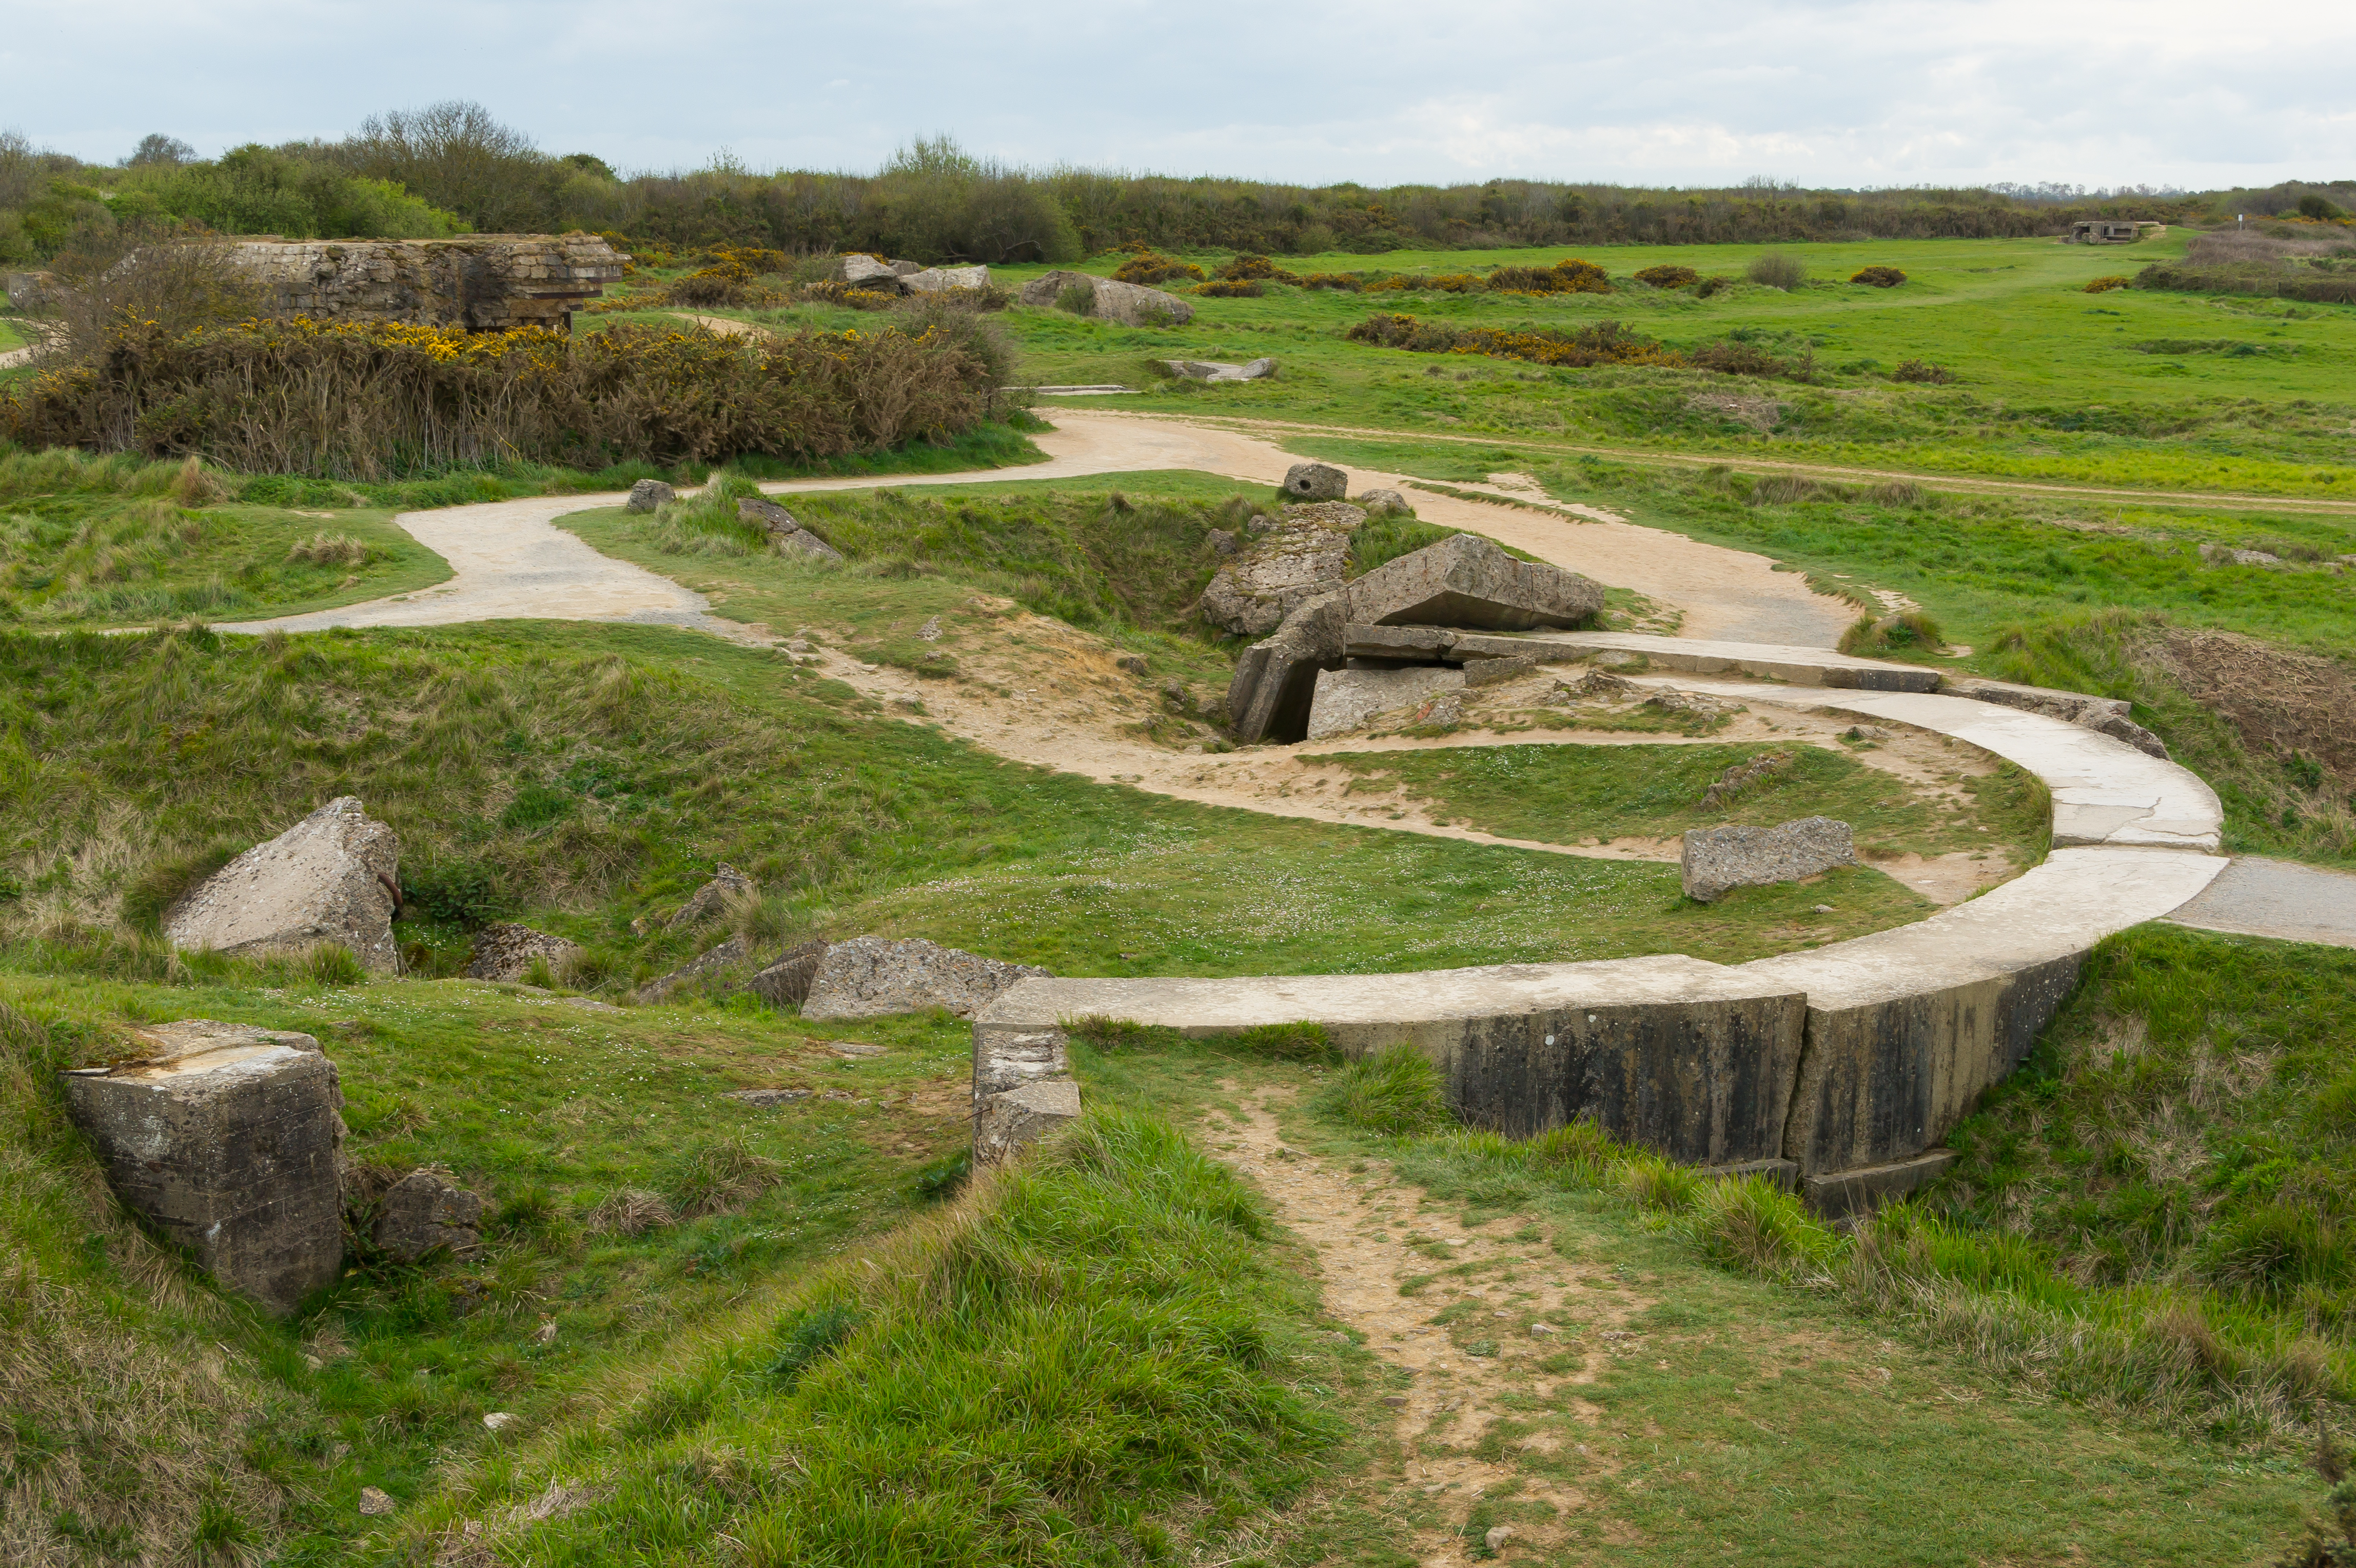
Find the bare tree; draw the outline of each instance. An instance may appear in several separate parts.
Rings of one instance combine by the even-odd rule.
[[[544,227],[548,220],[549,195],[558,169],[524,134],[499,123],[482,104],[454,99],[412,111],[395,111],[369,117],[337,151],[356,173],[397,182],[435,206],[459,214],[481,231],[507,231]]]
[[[174,335],[213,322],[239,319],[263,312],[268,294],[259,278],[238,263],[233,244],[188,238],[166,225],[125,224],[107,233],[86,232],[57,256],[52,267],[58,285],[39,323],[38,359],[50,362],[84,360],[100,354],[121,328],[133,324],[154,325]]]
[[[159,133],[152,133],[143,137],[126,162],[127,166],[176,166],[197,159],[196,148],[186,141]]]

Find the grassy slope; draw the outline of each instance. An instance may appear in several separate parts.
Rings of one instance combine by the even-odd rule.
[[[2356,360],[2356,308],[2123,292],[2085,295],[2087,279],[2182,252],[2182,234],[2119,251],[2037,241],[1962,241],[1781,247],[1809,263],[1811,285],[1789,294],[1745,284],[1707,300],[1623,284],[1636,268],[1667,261],[1736,274],[1760,247],[1616,248],[1599,257],[1624,285],[1614,295],[1542,297],[1307,292],[1275,285],[1263,299],[1197,299],[1194,322],[1168,331],[1125,328],[1041,309],[1010,312],[1031,375],[1048,382],[1120,381],[1150,388],[1123,410],[1219,411],[1420,431],[1494,432],[1530,438],[1813,457],[1943,471],[2319,495],[2348,494],[2349,374]],[[1827,384],[1815,388],[1686,371],[1610,370],[1551,371],[1454,355],[1442,360],[1344,342],[1340,334],[1373,310],[1398,310],[1458,325],[1574,327],[1612,318],[1681,347],[1743,332],[1777,353],[1813,348]],[[1154,356],[1241,360],[1267,354],[1284,361],[1280,380],[1218,389],[1155,382],[1144,362]],[[1460,272],[1473,263],[1463,253],[1290,260],[1294,271]],[[1690,397],[1730,392],[1787,404],[1774,435],[1760,435]],[[1960,377],[1952,387],[1903,386],[1887,378],[1901,360],[1944,363]],[[1911,277],[1889,291],[1833,282],[1869,263],[1895,263]],[[2212,340],[2251,344],[2251,353],[2145,354],[2136,344]],[[1487,252],[1478,264],[1551,264],[1560,251]],[[1018,287],[1032,269],[1007,268],[1004,281]]]

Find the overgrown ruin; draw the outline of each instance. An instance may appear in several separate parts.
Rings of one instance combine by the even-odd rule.
[[[395,322],[487,332],[533,326],[569,331],[572,311],[622,276],[625,258],[596,235],[575,231],[568,234],[481,234],[425,241],[241,241],[232,246],[232,258],[268,287],[273,313],[324,320]]]

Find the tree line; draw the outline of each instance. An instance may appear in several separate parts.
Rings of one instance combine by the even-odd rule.
[[[462,232],[598,231],[638,248],[681,251],[735,244],[805,254],[859,249],[927,262],[1062,262],[1125,245],[1300,254],[1520,246],[1777,242],[1863,239],[2008,238],[2061,232],[2080,217],[2213,220],[2221,196],[2138,190],[2073,195],[2054,187],[1959,189],[1810,190],[1761,180],[1722,189],[1673,189],[1514,179],[1442,186],[1313,186],[1082,169],[1027,170],[970,155],[947,138],[914,141],[873,175],[788,170],[760,174],[723,156],[697,172],[621,176],[593,154],[550,155],[477,103],[449,102],[370,117],[347,138],[239,148],[209,161],[168,136],[150,135],[119,166],[89,166],[0,134],[0,263],[32,264],[117,231],[162,225],[298,238],[423,238]],[[2232,192],[2248,209],[2262,193]]]

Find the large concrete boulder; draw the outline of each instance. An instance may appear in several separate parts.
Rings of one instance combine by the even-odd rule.
[[[1086,289],[1090,295],[1088,316],[1127,326],[1181,325],[1192,321],[1195,311],[1189,302],[1161,290],[1072,271],[1057,269],[1024,285],[1019,301],[1026,306],[1055,306],[1066,289]]]
[[[1005,962],[920,940],[896,940],[862,936],[830,947],[819,963],[802,1007],[802,1017],[812,1020],[848,1019],[910,1013],[939,1007],[966,1017],[973,1015],[1024,978],[1048,974],[1044,968]]]
[[[174,902],[164,919],[164,936],[175,949],[253,955],[335,944],[347,947],[371,973],[395,974],[401,963],[390,924],[398,908],[399,838],[388,825],[366,817],[359,799],[348,796],[330,800],[280,835],[244,853]]]
[[[1337,500],[1347,495],[1348,477],[1343,469],[1321,463],[1307,462],[1291,466],[1282,483],[1282,489],[1299,500],[1313,502]]]
[[[479,1226],[486,1204],[479,1195],[455,1186],[444,1172],[429,1167],[414,1170],[386,1190],[377,1207],[369,1235],[376,1246],[400,1262],[416,1262],[439,1251],[465,1257],[480,1247]]]
[[[642,478],[633,485],[625,504],[626,511],[635,514],[651,513],[675,499],[676,493],[672,486],[665,482],[650,478]]]
[[[839,280],[857,289],[898,294],[901,290],[901,275],[891,263],[862,253],[851,253],[841,257],[836,270]]]
[[[294,1313],[305,1296],[338,1278],[342,1259],[341,1187],[345,1131],[337,1071],[311,1036],[205,1020],[184,1020],[140,1031],[148,1059],[64,1074],[70,1112],[104,1163],[110,1186],[126,1208],[190,1252],[216,1278],[278,1316]]]
[[[1304,738],[1313,741],[1362,729],[1379,714],[1410,709],[1439,693],[1462,690],[1467,682],[1464,669],[1434,664],[1387,668],[1349,668],[1323,671],[1317,677]]]
[[[1581,627],[1603,608],[1602,586],[1581,575],[1552,565],[1518,561],[1493,542],[1473,534],[1459,534],[1383,564],[1349,585],[1350,621],[1376,624],[1451,627],[1499,630]]]
[[[1338,591],[1344,585],[1352,533],[1365,521],[1365,512],[1344,502],[1287,508],[1279,520],[1255,519],[1249,528],[1257,541],[1229,558],[1219,569],[1199,601],[1205,620],[1236,634],[1263,638],[1277,629],[1290,613],[1311,600]]]
[[[980,290],[990,285],[990,271],[987,265],[976,264],[960,267],[932,267],[904,274],[900,280],[904,288],[911,293],[936,293],[952,290]]]
[[[1838,866],[1857,864],[1850,824],[1816,815],[1771,828],[1734,825],[1687,831],[1683,840],[1682,868],[1684,892],[1699,902],[1712,902],[1734,887],[1797,881]]]
[[[582,956],[583,949],[570,940],[520,924],[495,922],[477,932],[471,946],[465,974],[468,978],[510,983],[523,979],[537,960],[544,960],[552,974],[560,977]]]

